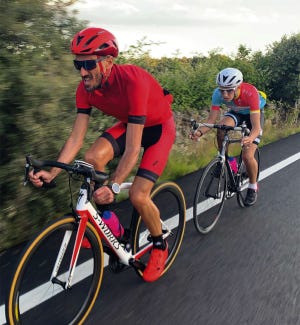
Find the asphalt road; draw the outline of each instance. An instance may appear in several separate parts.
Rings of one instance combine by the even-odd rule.
[[[262,174],[264,178],[260,182],[259,199],[254,207],[241,209],[234,198],[227,201],[221,218],[213,231],[205,236],[198,234],[191,221],[187,223],[185,237],[176,261],[167,273],[155,283],[144,283],[131,268],[119,274],[114,274],[105,269],[100,294],[86,323],[87,325],[104,324],[120,325],[125,323],[132,324],[154,325],[158,324],[241,325],[300,325],[300,190],[300,133],[267,146],[261,150]],[[3,305],[7,276],[11,271],[12,264],[18,255],[18,250],[11,250],[0,255],[0,306]],[[184,191],[188,207],[190,209],[196,182],[202,173],[199,171],[178,180]],[[279,162],[285,161],[291,156],[288,166],[280,165],[280,169],[276,171]]]

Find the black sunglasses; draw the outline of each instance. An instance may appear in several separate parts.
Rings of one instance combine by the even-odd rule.
[[[98,58],[100,59],[92,60],[85,60],[81,61],[77,60],[73,60],[74,66],[76,69],[80,71],[82,67],[83,69],[90,71],[88,70],[92,70],[96,68],[98,62],[104,59],[105,58]]]

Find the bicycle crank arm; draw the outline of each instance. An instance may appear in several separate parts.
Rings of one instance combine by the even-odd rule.
[[[138,270],[144,271],[146,267],[144,263],[143,263],[139,260],[135,259],[131,258],[133,259],[130,259],[129,264],[131,266]]]

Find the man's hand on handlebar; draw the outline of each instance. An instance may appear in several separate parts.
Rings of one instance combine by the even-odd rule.
[[[253,138],[249,136],[244,136],[241,141],[241,145],[246,148],[248,148],[252,145],[253,141]]]
[[[109,186],[102,186],[96,190],[93,194],[93,198],[96,204],[102,205],[104,204],[108,204],[113,202],[115,198],[114,194],[110,188]]]
[[[28,175],[29,175],[29,179],[32,184],[36,187],[41,187],[45,185],[45,183],[51,183],[54,177],[53,176],[50,172],[43,170],[37,171],[39,172],[34,173],[34,170],[31,170]]]
[[[195,141],[200,141],[200,137],[204,134],[199,130],[194,130],[196,131],[191,131],[189,135],[189,138]]]

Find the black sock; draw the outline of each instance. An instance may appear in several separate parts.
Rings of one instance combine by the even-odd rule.
[[[162,236],[162,235],[158,236],[152,236],[153,243],[153,247],[158,249],[165,250],[166,248],[166,243]]]

